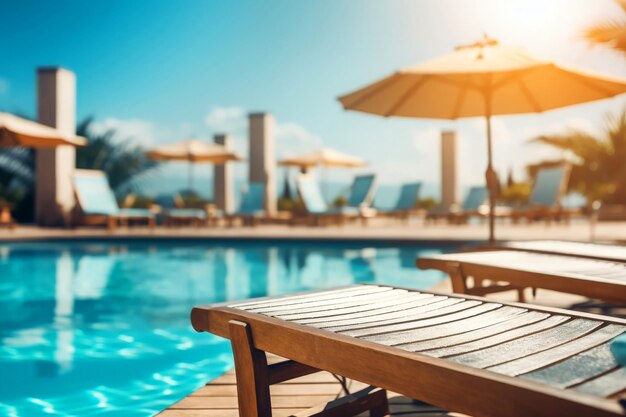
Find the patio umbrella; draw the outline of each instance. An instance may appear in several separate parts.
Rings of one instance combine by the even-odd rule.
[[[54,128],[29,120],[7,113],[0,113],[0,146],[5,147],[51,148],[62,145],[83,146],[88,142],[85,138],[78,136],[65,134]]]
[[[239,161],[243,159],[235,153],[224,146],[219,144],[211,143],[196,139],[191,139],[182,141],[177,143],[165,145],[155,148],[146,154],[151,160],[184,161],[189,162],[188,181],[189,191],[192,191],[193,179],[193,163],[209,163],[219,165],[224,164],[230,161]]]
[[[279,165],[284,166],[292,166],[307,169],[315,166],[336,167],[349,167],[354,168],[366,165],[366,161],[358,157],[346,154],[330,148],[322,148],[318,150],[297,156],[284,159],[278,162]]]
[[[486,118],[488,159],[486,178],[490,194],[489,240],[494,241],[495,174],[492,166],[491,116],[499,115],[542,112],[548,110],[615,96],[626,91],[626,80],[571,69],[530,56],[521,48],[502,45],[493,39],[485,38],[484,40],[470,45],[457,47],[452,53],[397,72],[372,84],[339,98],[343,108],[385,116],[395,116],[421,118],[450,119],[481,116]]]
[[[366,165],[367,163],[364,159],[344,153],[328,147],[296,156],[284,159],[278,162],[279,165],[289,167],[298,167],[304,172],[316,166],[333,167],[358,168]]]

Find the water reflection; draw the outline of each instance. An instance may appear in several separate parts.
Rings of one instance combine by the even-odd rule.
[[[193,332],[189,324],[189,311],[193,305],[360,283],[384,283],[409,287],[428,288],[443,277],[436,271],[418,271],[414,265],[417,254],[440,252],[440,248],[408,247],[395,248],[382,245],[293,243],[287,244],[199,243],[182,241],[157,243],[21,244],[0,246],[0,374],[13,377],[0,379],[0,416],[10,409],[18,415],[39,415],[52,409],[61,415],[88,415],[96,413],[99,404],[107,404],[113,415],[149,415],[230,367],[232,362],[228,343],[220,339]]]

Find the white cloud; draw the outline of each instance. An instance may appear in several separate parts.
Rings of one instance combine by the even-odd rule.
[[[244,108],[236,107],[213,107],[204,119],[206,126],[216,133],[226,133],[237,136],[245,132],[247,128],[247,113]]]
[[[117,141],[130,141],[135,144],[147,147],[152,146],[157,143],[157,130],[152,122],[140,119],[131,119],[125,120],[114,118],[106,118],[106,119],[94,121],[91,126],[92,131],[96,134],[101,134],[109,130],[114,130],[115,132],[113,139]]]
[[[282,123],[277,122],[276,127],[277,153],[279,158],[282,158],[300,153],[310,151],[324,146],[324,141],[320,136],[311,132],[299,124],[290,122]]]
[[[205,124],[213,133],[227,133],[233,137],[235,149],[242,154],[247,154],[248,144],[248,112],[244,109],[240,107],[214,107],[209,112],[204,119]],[[311,132],[303,126],[293,122],[283,122],[277,119],[275,127],[277,157],[280,158],[298,153],[312,150],[323,146],[323,141],[320,136]]]

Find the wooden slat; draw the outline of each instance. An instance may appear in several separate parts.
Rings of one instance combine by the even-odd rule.
[[[353,297],[343,302],[336,301],[331,304],[316,305],[315,303],[309,303],[304,306],[287,306],[283,307],[279,310],[260,310],[259,313],[280,318],[287,320],[292,320],[296,317],[306,314],[312,317],[318,317],[318,315],[313,313],[342,314],[342,311],[352,308],[364,307],[368,307],[372,310],[378,308],[388,307],[395,301],[401,301],[422,298],[417,294],[412,294],[405,291],[399,292],[389,291],[383,294],[375,294],[371,296],[365,296]]]
[[[384,343],[378,339],[367,338],[368,339],[391,346],[416,342],[419,341],[439,338],[470,331],[501,322],[514,317],[524,312],[523,309],[512,307],[502,307],[491,311],[464,319],[457,320],[444,324],[417,329],[413,329],[381,336],[380,339],[384,339]]]
[[[419,310],[396,318],[367,323],[361,325],[347,326],[343,326],[336,328],[330,328],[324,329],[343,333],[351,336],[360,337],[378,333],[376,331],[372,332],[372,329],[379,328],[385,328],[390,332],[404,330],[407,322],[420,324],[414,324],[419,327],[427,319],[435,320],[433,324],[440,323],[434,319],[438,318],[446,322],[446,318],[454,313],[459,314],[463,311],[473,309],[482,304],[477,301],[466,301],[456,302],[456,299],[452,298],[435,304],[426,306]]]
[[[551,349],[529,355],[519,359],[489,368],[488,369],[492,371],[512,376],[516,376],[525,373],[547,366],[556,362],[567,358],[611,340],[618,335],[624,332],[624,326],[613,325],[609,325],[591,333]],[[579,372],[583,375],[587,372],[582,367]]]
[[[333,290],[328,290],[312,293],[306,293],[299,295],[290,295],[279,297],[266,298],[256,301],[250,301],[242,303],[230,304],[228,306],[240,309],[250,311],[270,306],[274,306],[294,304],[301,304],[314,301],[326,299],[341,299],[347,296],[352,296],[360,294],[380,293],[393,290],[393,287],[384,287],[372,285],[370,286],[363,286],[351,287]]]
[[[385,340],[389,340],[388,336],[394,333],[446,323],[464,319],[499,308],[501,304],[490,303],[480,304],[458,312],[439,316],[433,318],[406,322],[395,324],[369,328],[361,330],[348,331],[341,333],[361,338],[366,340],[378,342],[386,345]],[[469,300],[460,304],[471,303]]]
[[[590,381],[584,383],[573,388],[575,390],[584,393],[594,395],[601,397],[607,397],[622,391],[626,389],[626,368],[620,366],[620,368],[598,377]]]
[[[601,323],[589,320],[581,319],[575,319],[551,329],[498,345],[483,349],[479,351],[469,353],[451,357],[449,359],[456,362],[480,368],[485,368],[523,357],[539,351],[552,348],[584,335],[601,325]]]
[[[574,385],[582,383],[586,380],[608,372],[618,367],[618,363],[615,360],[610,350],[609,344],[604,344],[597,347],[581,353],[549,367],[528,373],[520,376],[523,378],[563,388],[570,387]]]
[[[384,303],[386,300],[407,297],[418,297],[421,295],[411,293],[405,290],[393,290],[385,292],[346,297],[342,299],[338,299],[313,301],[305,304],[298,304],[268,307],[256,310],[255,312],[282,318],[289,320],[289,315],[296,314],[325,311],[354,306],[365,305],[373,303]]]
[[[542,240],[544,241],[523,241],[505,242],[501,247],[509,249],[521,250],[534,252],[558,254],[607,260],[621,262],[626,262],[626,246],[622,245],[609,245],[589,243],[564,241]]]
[[[418,320],[443,315],[473,307],[478,304],[466,304],[462,299],[452,298],[443,298],[434,300],[438,302],[423,304],[388,314],[372,315],[355,319],[343,319],[344,316],[334,322],[334,326],[332,322],[325,322],[323,326],[315,326],[331,331],[338,332],[369,328],[375,326],[380,326],[400,323],[412,320]]]
[[[301,324],[305,324],[320,328],[331,327],[335,325],[342,325],[348,323],[349,320],[358,319],[366,320],[371,319],[376,320],[376,318],[386,314],[405,311],[411,308],[418,307],[438,302],[446,299],[449,297],[439,296],[435,296],[424,294],[424,296],[417,299],[410,299],[402,301],[388,307],[379,309],[376,316],[372,316],[372,314],[368,312],[362,312],[346,314],[342,314],[341,319],[316,318],[297,320],[291,320]],[[458,302],[463,301],[459,299]]]
[[[396,346],[401,349],[415,352],[433,350],[461,344],[496,335],[519,327],[529,325],[545,319],[550,315],[546,313],[530,312],[526,312],[503,322],[491,325],[481,329],[445,337],[441,337],[437,339],[404,344]]]
[[[422,352],[435,357],[447,357],[475,351],[493,346],[550,328],[554,327],[568,320],[566,316],[553,316],[536,323],[517,328],[491,336],[453,346],[431,350],[426,350]]]

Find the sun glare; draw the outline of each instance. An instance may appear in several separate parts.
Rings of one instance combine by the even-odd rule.
[[[494,0],[486,2],[480,2],[476,12],[480,16],[476,20],[484,26],[483,30],[489,34],[506,42],[532,47],[536,51],[548,54],[554,54],[563,45],[582,38],[582,32],[607,5],[603,2],[597,2],[574,0],[513,0],[503,1]]]

